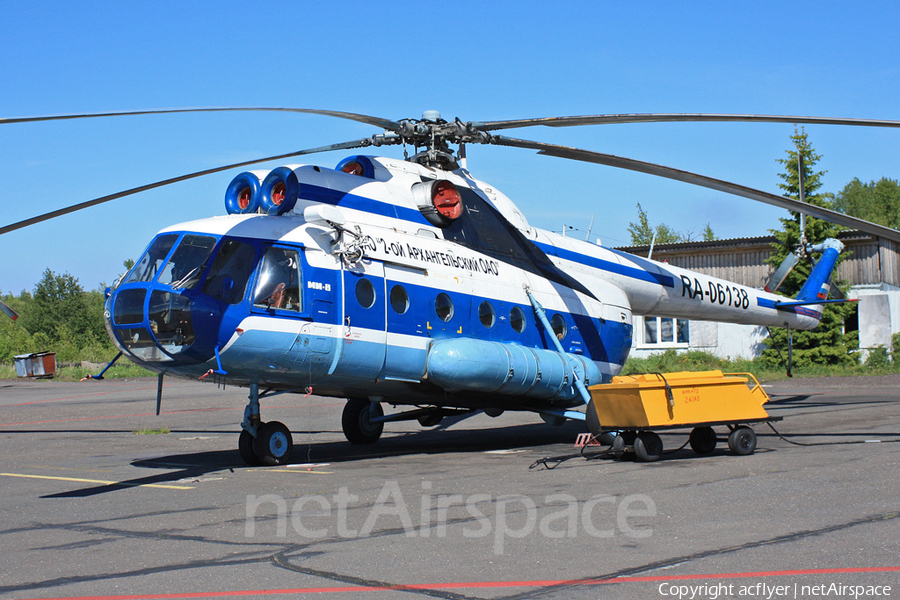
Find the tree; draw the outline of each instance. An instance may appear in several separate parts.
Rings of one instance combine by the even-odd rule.
[[[55,346],[64,343],[68,345],[85,346],[94,345],[106,338],[102,317],[102,294],[98,292],[86,293],[76,278],[67,273],[59,275],[48,268],[36,286],[21,320],[23,326],[35,337]]]
[[[22,297],[18,298],[11,294],[3,295],[2,300],[21,316],[16,322],[0,313],[0,363],[11,364],[15,355],[28,353],[36,351],[30,333],[21,324],[23,315],[27,309],[27,303],[22,300],[28,298],[27,292],[23,292]]]
[[[834,202],[835,209],[846,214],[896,229],[900,226],[900,185],[898,181],[882,177],[878,182],[863,183],[856,177],[842,189],[836,196]]]
[[[642,245],[676,243],[684,241],[689,241],[681,234],[664,224],[659,224],[655,229],[650,225],[648,216],[638,202],[638,223],[630,222],[629,224],[628,231],[631,236],[632,245]]]
[[[712,241],[718,239],[708,221],[701,234],[703,241]]]
[[[856,364],[854,336],[843,334],[843,324],[855,308],[846,304],[826,304],[819,325],[815,330],[793,332],[793,353],[794,365],[801,368],[813,365]],[[802,128],[791,136],[795,149],[787,151],[787,158],[776,160],[785,167],[779,175],[783,182],[778,185],[788,198],[799,199],[800,173],[797,156],[803,155],[804,200],[817,206],[831,207],[831,195],[819,193],[825,171],[815,171],[814,167],[822,157],[814,152],[806,133]],[[799,213],[791,213],[791,218],[781,218],[782,229],[770,231],[776,238],[769,264],[777,268],[790,252],[795,251],[800,244],[800,222]],[[808,243],[814,244],[836,236],[840,228],[829,222],[807,216],[805,236]],[[786,349],[788,341],[788,330],[780,328],[772,330],[761,357],[763,361],[773,366],[779,365],[781,361],[777,348]],[[809,261],[800,261],[778,291],[783,294],[792,297],[797,294],[809,275],[811,268]]]

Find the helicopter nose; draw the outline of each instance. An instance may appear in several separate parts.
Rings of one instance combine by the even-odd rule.
[[[149,363],[190,363],[203,362],[207,357],[196,356],[197,337],[192,313],[193,301],[186,295],[166,289],[155,289],[151,286],[138,284],[125,286],[111,293],[107,302],[106,321],[111,337],[129,354],[141,361]]]

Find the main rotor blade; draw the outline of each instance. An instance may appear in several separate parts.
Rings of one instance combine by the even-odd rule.
[[[260,163],[327,151],[357,148],[371,145],[372,138],[363,138],[363,139],[303,150],[285,154],[236,163],[200,171],[156,182],[87,201],[8,225],[0,228],[0,235],[4,234],[35,224],[100,204],[160,187],[203,176],[232,169]]]
[[[322,115],[351,120],[380,127],[386,130],[398,132],[402,126],[398,123],[387,119],[354,113],[326,110],[295,108],[269,107],[202,107],[200,108],[157,109],[145,110],[105,112],[26,117],[0,118],[0,124],[4,124],[90,118],[160,114],[215,112],[250,111],[289,112]]]
[[[491,143],[499,145],[537,150],[541,154],[621,168],[684,182],[751,199],[792,211],[799,212],[895,241],[900,242],[900,231],[807,203],[776,195],[744,186],[694,173],[660,165],[617,156],[569,147],[493,135]]]
[[[13,321],[17,320],[19,315],[10,307],[2,301],[0,301],[0,312],[2,312],[12,319]]]
[[[564,127],[605,124],[659,122],[763,122],[809,124],[821,124],[884,127],[900,127],[900,120],[888,120],[775,115],[680,113],[636,113],[634,114],[616,114],[525,119],[484,122],[473,122],[472,126],[481,131],[487,131],[536,126]]]

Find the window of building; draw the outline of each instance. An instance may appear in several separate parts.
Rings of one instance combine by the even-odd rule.
[[[687,347],[689,343],[689,320],[647,316],[645,317],[635,317],[635,329],[642,332],[639,341],[638,347]],[[642,320],[642,326],[638,325]]]

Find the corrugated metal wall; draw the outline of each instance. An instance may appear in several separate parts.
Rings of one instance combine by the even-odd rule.
[[[774,268],[765,262],[772,253],[771,245],[776,240],[771,236],[764,237],[659,245],[654,248],[653,259],[698,272],[753,287],[761,288]],[[847,249],[841,254],[844,258],[838,268],[838,279],[847,281],[851,285],[886,283],[900,287],[900,244],[891,241],[854,232],[843,232],[839,237]],[[624,251],[647,257],[649,246],[618,248]]]

